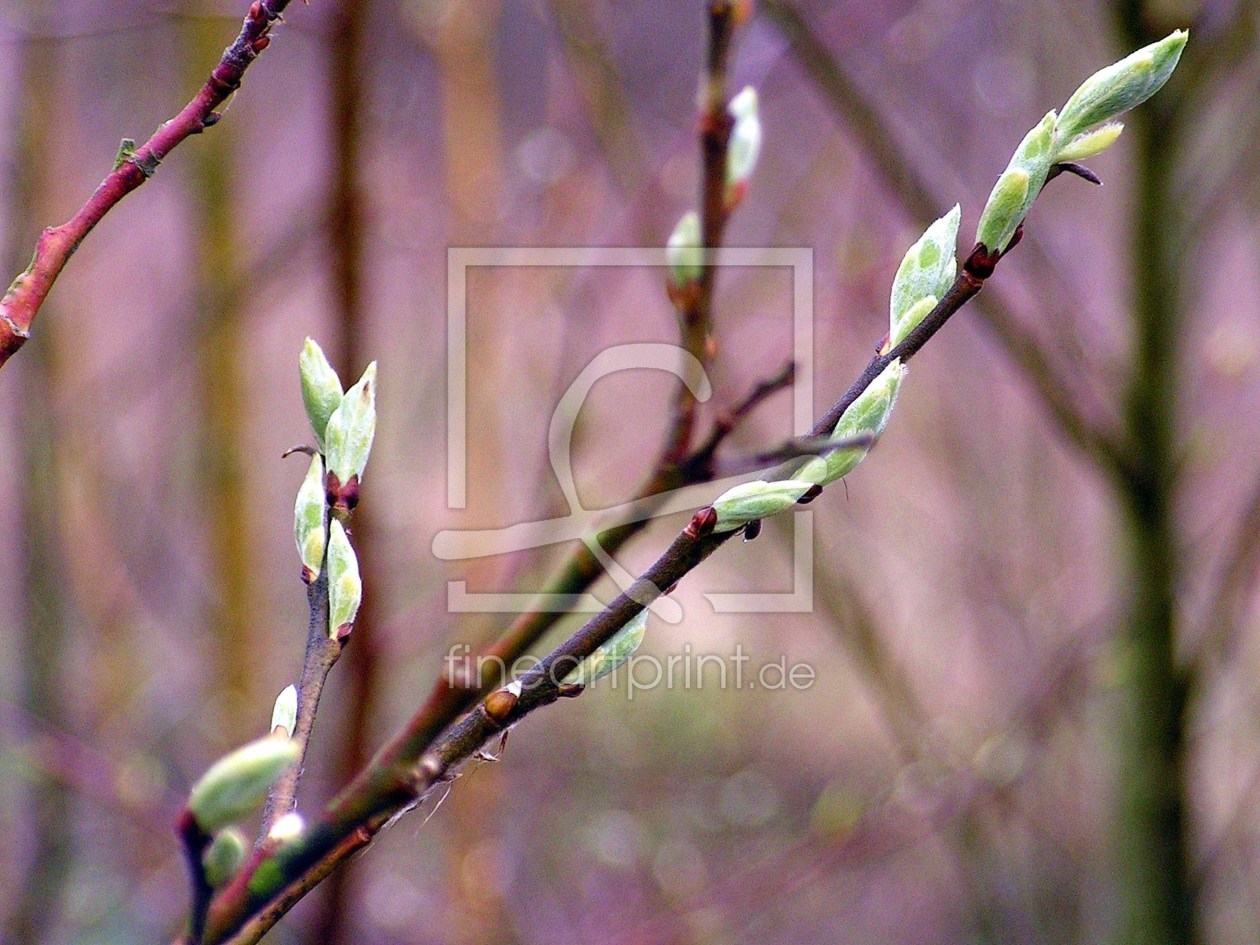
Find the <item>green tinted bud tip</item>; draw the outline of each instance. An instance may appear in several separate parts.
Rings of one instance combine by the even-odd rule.
[[[599,647],[564,678],[563,685],[588,686],[596,680],[611,673],[628,660],[639,647],[644,637],[649,613],[645,609],[640,611],[633,617],[605,643]]]
[[[289,684],[278,696],[274,705],[271,726],[271,734],[292,737],[296,722],[298,696],[296,686]]]
[[[303,402],[320,451],[325,448],[325,432],[329,420],[344,396],[341,381],[317,343],[308,336],[299,358],[299,369]]]
[[[317,454],[312,459],[308,472],[299,489],[295,503],[294,520],[294,538],[303,568],[302,577],[309,584],[321,574],[327,537],[326,516],[326,493],[322,458]]]
[[[699,215],[694,211],[689,211],[680,218],[667,242],[666,253],[667,263],[669,267],[671,286],[676,289],[683,289],[700,279],[703,270],[704,254],[701,245],[701,227]]]
[[[376,420],[375,400],[376,362],[371,362],[357,383],[347,392],[330,418],[326,430],[327,490],[335,510],[343,512],[352,510],[358,499],[358,486],[362,479],[374,439]]]
[[[217,833],[202,858],[204,873],[207,884],[212,888],[219,888],[225,885],[237,871],[244,859],[247,847],[243,834],[235,828],[229,827]]]
[[[337,640],[344,640],[351,631],[362,599],[362,585],[357,557],[350,543],[345,530],[340,521],[334,519],[331,523],[328,549],[329,601],[329,636]]]

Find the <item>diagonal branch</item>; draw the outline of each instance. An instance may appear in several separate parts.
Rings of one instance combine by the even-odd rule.
[[[211,907],[205,941],[255,942],[294,904],[339,862],[367,844],[377,832],[416,803],[484,745],[535,710],[582,691],[562,681],[572,668],[608,641],[638,613],[668,591],[739,531],[713,534],[711,508],[700,511],[663,554],[629,588],[515,682],[492,693],[455,722],[434,732],[431,727],[442,714],[436,710],[467,701],[472,690],[439,685],[445,704],[427,703],[359,776],[330,803],[318,820],[288,844],[256,856],[217,897]],[[858,380],[814,429],[829,432],[842,412],[876,378],[891,359],[910,360],[983,285],[1002,256],[978,246],[969,255],[953,285],[930,314],[893,350],[875,357]],[[249,933],[233,938],[247,923]]]
[[[888,122],[852,81],[807,21],[785,0],[762,0],[759,7],[787,40],[794,56],[830,107],[842,118],[871,159],[870,165],[915,218],[933,220],[939,200],[935,197],[934,188],[922,169],[907,161],[888,132]],[[977,311],[1031,384],[1043,405],[1068,440],[1088,456],[1113,467],[1119,464],[1125,449],[1115,432],[1098,426],[1075,400],[1061,372],[1050,362],[1036,336],[1007,314],[1000,300],[979,301]]]
[[[203,132],[222,117],[216,109],[240,87],[245,71],[269,43],[272,27],[291,0],[254,0],[239,33],[196,95],[175,117],[162,124],[154,134],[138,148],[124,141],[114,167],[79,211],[64,225],[47,228],[39,238],[32,261],[24,272],[18,275],[0,301],[0,368],[29,339],[32,323],[59,274],[84,238],[113,207],[155,173],[162,160],[187,137]]]

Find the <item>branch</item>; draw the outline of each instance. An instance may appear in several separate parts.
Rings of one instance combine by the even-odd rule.
[[[0,368],[29,339],[32,323],[58,276],[83,239],[112,208],[155,173],[162,160],[185,139],[214,125],[222,116],[216,109],[239,88],[246,69],[269,44],[271,27],[279,18],[291,0],[254,0],[239,33],[197,94],[175,117],[162,124],[146,142],[134,150],[126,141],[120,150],[114,169],[107,175],[90,198],[66,224],[46,229],[40,236],[30,266],[15,279],[0,301]]]
[[[297,714],[291,737],[300,750],[295,763],[278,778],[269,795],[263,816],[259,840],[263,843],[278,820],[295,809],[297,789],[302,775],[304,762],[325,682],[345,646],[346,639],[330,637],[329,630],[328,572],[326,566],[307,589],[309,609],[308,635],[302,672],[297,686],[298,696]]]
[[[803,16],[783,0],[762,0],[759,7],[788,41],[793,55],[827,102],[853,132],[870,158],[870,165],[911,214],[920,219],[932,219],[939,201],[923,170],[906,160],[889,130],[889,123],[851,80]],[[1067,439],[1086,455],[1114,467],[1121,462],[1125,450],[1117,434],[1096,424],[1087,410],[1076,404],[1061,373],[1049,360],[1037,338],[1004,310],[1008,307],[995,300],[990,305],[981,300],[978,310],[1009,356],[1024,373],[1050,415]],[[904,149],[905,153],[915,153],[915,149]]]
[[[702,509],[656,562],[625,592],[515,682],[490,694],[454,724],[434,731],[437,721],[452,707],[475,699],[475,689],[457,688],[443,678],[420,711],[357,778],[330,803],[319,819],[292,841],[251,861],[212,903],[205,941],[212,943],[225,941],[265,908],[272,924],[313,885],[312,871],[325,871],[365,844],[391,820],[417,803],[432,787],[451,777],[452,770],[492,739],[537,709],[582,690],[562,684],[568,672],[616,634],[630,619],[675,585],[739,531],[712,534],[712,509]],[[893,350],[874,358],[858,380],[814,429],[830,433],[837,419],[895,356],[909,361],[982,286],[1002,256],[977,246],[966,260],[953,286],[932,312]],[[250,932],[260,935],[272,926],[254,922]],[[490,649],[501,649],[510,638],[510,632]]]

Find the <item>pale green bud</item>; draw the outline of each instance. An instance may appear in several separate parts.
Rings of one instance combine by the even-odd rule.
[[[353,475],[361,481],[373,442],[376,422],[375,399],[375,387],[377,364],[373,361],[356,384],[346,393],[330,418],[326,430],[326,458],[328,470],[337,476],[340,485],[345,486]]]
[[[341,381],[317,343],[308,336],[299,358],[299,367],[303,402],[319,448],[322,452],[325,444],[325,431],[330,417],[342,401],[343,391]]]
[[[732,531],[752,522],[780,513],[792,507],[808,492],[814,487],[814,483],[792,479],[773,482],[755,481],[736,486],[721,495],[712,506],[717,515],[714,533]]]
[[[992,190],[981,216],[976,233],[976,241],[991,250],[1005,247],[1023,217],[1023,211],[1029,192],[1030,178],[1026,170],[1012,169],[1003,173]]]
[[[1121,136],[1124,126],[1121,122],[1111,122],[1098,128],[1080,135],[1060,148],[1055,158],[1056,163],[1082,160],[1095,156],[1110,147]]]
[[[187,808],[203,832],[212,833],[244,819],[261,807],[272,784],[298,757],[301,747],[289,737],[270,735],[244,745],[215,762],[190,791]]]
[[[991,250],[1005,250],[1019,225],[1023,221],[1046,180],[1056,152],[1056,114],[1052,109],[1035,128],[1030,130],[1014,153],[1006,170],[996,183],[982,214],[976,240]]]
[[[1063,107],[1058,123],[1059,139],[1067,141],[1098,124],[1137,106],[1148,99],[1164,85],[1174,70],[1188,39],[1188,31],[1178,30],[1158,42],[1147,46],[1092,75],[1080,86]]]
[[[211,888],[219,888],[226,884],[238,870],[245,857],[247,848],[244,835],[234,827],[229,827],[216,833],[210,845],[203,855],[202,862],[206,881]]]
[[[641,610],[633,617],[611,638],[597,649],[564,678],[563,684],[588,686],[596,680],[611,673],[628,660],[639,647],[644,637],[648,618],[648,610]]]
[[[297,706],[298,699],[296,686],[290,684],[281,691],[274,704],[271,726],[271,732],[275,734],[277,729],[282,729],[286,736],[291,737],[296,724]]]
[[[327,557],[328,561],[329,598],[330,617],[329,633],[332,638],[338,639],[347,635],[357,614],[362,599],[362,585],[357,558],[342,524],[334,518],[330,525],[330,534]]]
[[[318,454],[312,458],[308,472],[297,493],[294,516],[294,533],[295,541],[304,569],[304,576],[308,582],[313,581],[321,572],[326,540],[326,501],[322,458]]]
[[[667,260],[671,273],[671,280],[676,288],[681,288],[698,280],[702,274],[704,257],[701,241],[702,236],[700,218],[696,212],[690,211],[681,217],[668,240],[666,252]]]
[[[839,442],[865,436],[877,437],[883,432],[895,404],[900,385],[907,370],[899,360],[892,360],[884,370],[846,410],[833,430],[830,438]],[[824,485],[836,481],[851,472],[869,452],[869,447],[848,447],[808,460],[794,475],[794,480]]]
[[[746,184],[756,167],[762,144],[762,130],[758,112],[758,97],[755,89],[749,85],[731,100],[728,109],[734,120],[728,144],[726,180],[728,187]]]
[[[957,268],[955,252],[961,212],[957,203],[948,213],[930,225],[921,237],[905,254],[894,279],[890,301],[890,346],[894,347],[907,336],[946,293],[955,279]],[[922,303],[930,298],[934,301],[924,309]]]

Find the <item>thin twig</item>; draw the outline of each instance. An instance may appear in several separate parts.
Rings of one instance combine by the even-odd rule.
[[[221,116],[216,110],[240,85],[246,69],[269,44],[272,25],[280,16],[291,0],[254,0],[238,36],[227,49],[198,93],[175,117],[162,124],[154,134],[135,150],[121,149],[115,166],[88,200],[66,224],[46,229],[40,236],[30,266],[18,276],[0,301],[0,368],[29,339],[32,323],[58,276],[83,239],[113,207],[155,173],[162,160],[185,139],[215,124]]]
[[[330,672],[344,648],[345,640],[329,636],[328,574],[326,566],[317,579],[310,584],[307,591],[309,610],[308,634],[303,667],[297,688],[298,700],[295,724],[291,736],[300,749],[297,759],[276,781],[269,795],[262,821],[259,843],[265,842],[271,829],[279,819],[296,807],[296,795],[323,688]]]
[[[933,186],[923,169],[906,160],[904,155],[915,150],[897,147],[885,118],[856,86],[805,18],[785,0],[765,0],[757,5],[788,41],[792,53],[829,105],[838,113],[871,157],[870,166],[914,217],[931,220],[939,211],[938,187]],[[1078,405],[1059,369],[1050,361],[1037,337],[1006,313],[1006,306],[994,300],[992,304],[981,300],[977,309],[1008,355],[1028,379],[1045,408],[1067,439],[1088,457],[1114,467],[1122,461],[1126,449],[1116,433],[1097,424],[1086,409]]]

